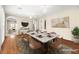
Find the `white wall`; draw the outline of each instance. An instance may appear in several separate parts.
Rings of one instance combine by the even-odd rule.
[[[30,23],[28,27],[30,27],[30,29],[32,29],[32,25],[33,26],[30,18],[26,16],[27,17],[20,16],[16,16],[10,15],[12,16],[7,15],[9,16],[6,16],[6,20],[7,22],[7,18],[10,17],[14,17],[16,20],[16,34],[18,34],[18,31],[22,28],[21,23],[22,21],[26,21]],[[6,37],[8,34],[8,32],[6,28]],[[6,25],[7,27],[7,24]]]
[[[0,48],[4,40],[5,32],[5,18],[4,11],[1,5],[0,8]]]
[[[71,29],[75,27],[75,26],[79,26],[79,8],[77,7],[72,7],[70,8],[64,9],[59,12],[58,12],[55,14],[52,13],[51,17],[50,15],[46,17],[47,23],[47,31],[49,32],[53,32],[53,31],[57,33],[66,39],[71,40],[73,39],[71,32]],[[70,28],[52,28],[51,25],[51,19],[56,18],[60,18],[64,17],[68,16],[69,16],[70,26]],[[18,28],[18,31],[21,26],[20,22],[21,22],[23,18],[25,19],[27,18],[21,17],[16,17],[18,22],[17,30]],[[43,24],[42,26],[44,26]],[[38,18],[38,20],[39,20],[39,19]],[[43,21],[43,23],[44,23],[44,22]],[[31,25],[30,24],[30,26],[31,26]],[[44,29],[43,28],[43,30],[44,30]]]
[[[60,11],[60,12],[53,15],[49,16],[45,19],[47,19],[47,30],[48,32],[52,32],[52,31],[56,32],[60,35],[64,37],[65,39],[72,40],[73,42],[73,38],[71,33],[71,29],[75,27],[75,26],[79,26],[79,8],[75,7],[76,8],[72,8],[66,9],[62,11]],[[56,18],[60,18],[64,17],[68,16],[69,16],[70,26],[70,28],[52,28],[51,25],[51,19]]]
[[[26,16],[27,17],[23,16],[18,16],[10,15],[6,15],[6,21],[7,21],[8,16],[9,17],[13,17],[16,18],[17,23],[16,21],[17,25],[17,27],[15,28],[17,28],[16,31],[17,29],[17,33],[16,33],[17,35],[20,28],[21,30],[22,25],[21,27],[21,22],[24,21],[28,21],[30,23],[28,27],[31,29],[33,29],[32,26],[33,26],[32,21],[33,20],[38,20],[40,22],[37,22],[39,23],[33,22],[36,23],[36,24],[38,28],[39,26],[39,29],[43,31],[44,29],[44,18],[36,17],[38,18],[31,18],[30,20],[30,17]],[[7,27],[6,28],[6,36],[8,36],[8,34]],[[7,23],[6,23],[6,27],[7,25]],[[39,24],[39,25],[38,26],[38,24]]]

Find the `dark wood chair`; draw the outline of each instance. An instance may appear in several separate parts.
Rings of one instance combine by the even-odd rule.
[[[29,52],[29,36],[26,34],[20,33],[22,34],[17,35],[16,37],[16,41],[18,49],[19,50],[18,53],[24,54],[28,54]]]
[[[29,41],[29,35],[28,34],[24,34],[22,33],[16,36],[16,38],[18,38],[19,40],[19,38],[26,41],[26,42]]]
[[[53,54],[58,54],[59,52],[60,46],[62,43],[62,38],[56,38],[48,42],[48,53]]]
[[[29,42],[29,46],[33,49],[37,49],[41,47],[43,45],[39,42],[35,40],[37,39],[30,37]]]
[[[29,37],[29,53],[32,54],[42,54],[44,50],[42,43],[41,44],[38,40],[37,42],[36,39],[31,37],[30,35]]]

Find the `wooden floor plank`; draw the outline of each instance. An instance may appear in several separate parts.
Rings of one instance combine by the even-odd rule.
[[[1,48],[1,52],[0,50],[1,54],[17,54],[18,50],[19,52],[19,46],[18,48],[15,40],[15,38],[5,37],[5,39]],[[79,51],[79,44],[77,43],[75,43],[71,41],[63,39],[64,40],[60,41],[59,40],[56,42],[55,42],[57,46],[57,42],[59,46],[59,41],[60,43],[60,44],[64,44],[74,49],[78,49],[78,51],[74,52],[71,53],[77,53],[78,55]],[[63,43],[61,43],[61,42],[62,42]]]
[[[15,40],[15,38],[5,37],[5,39],[1,48],[1,53],[4,54],[13,54],[17,53],[17,48]]]

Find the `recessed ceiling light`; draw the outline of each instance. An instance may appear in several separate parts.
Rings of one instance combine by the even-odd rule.
[[[17,8],[19,9],[23,9],[21,5],[18,5]]]
[[[31,19],[32,19],[32,16],[28,17]]]
[[[22,7],[18,7],[18,9],[24,9]]]

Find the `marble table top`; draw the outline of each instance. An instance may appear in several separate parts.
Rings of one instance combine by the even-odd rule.
[[[43,43],[45,43],[59,36],[59,35],[54,32],[48,33],[42,32],[38,33],[34,31],[33,32],[29,32],[25,33],[35,38]]]

